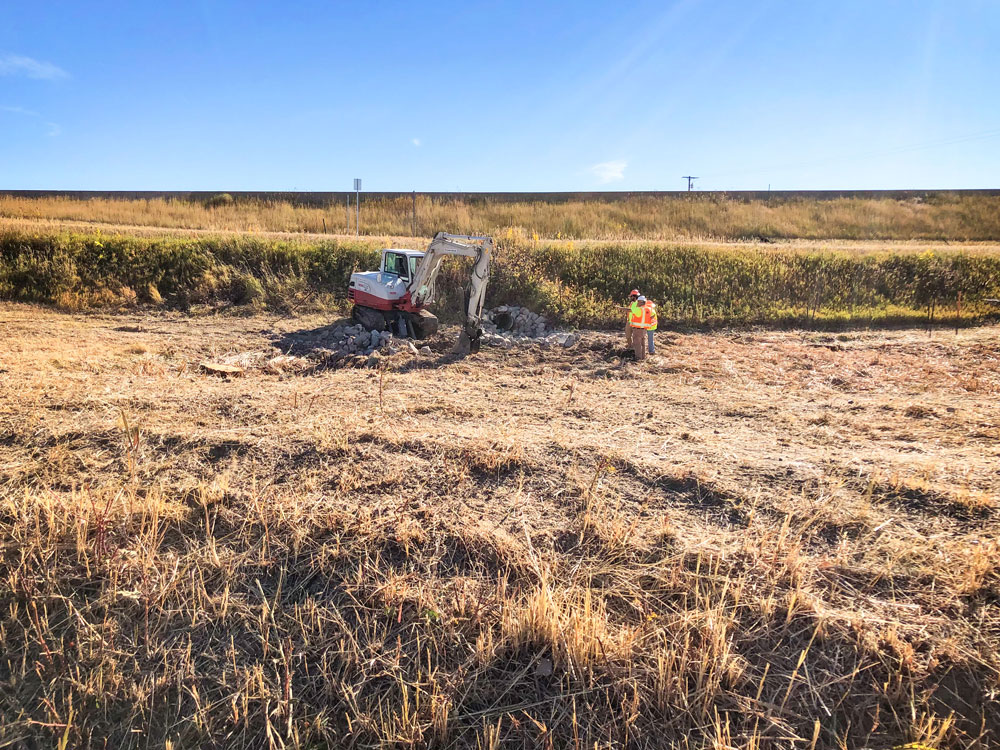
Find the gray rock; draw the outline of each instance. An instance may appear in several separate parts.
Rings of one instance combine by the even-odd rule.
[[[433,352],[429,346],[424,346],[419,349],[419,353],[424,356],[432,356]]]
[[[406,342],[407,347],[407,351],[414,356],[419,356],[419,351],[415,345],[410,341]]]

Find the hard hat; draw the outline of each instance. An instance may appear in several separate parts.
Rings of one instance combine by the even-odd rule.
[[[639,296],[639,292],[637,289],[633,289],[630,293],[630,296]]]
[[[645,296],[640,295],[637,300],[637,302],[641,304],[645,304],[646,300]]]

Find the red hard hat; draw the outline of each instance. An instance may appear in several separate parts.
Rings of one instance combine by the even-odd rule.
[[[630,292],[630,296],[637,296],[639,295],[639,291],[636,289],[634,289]]]

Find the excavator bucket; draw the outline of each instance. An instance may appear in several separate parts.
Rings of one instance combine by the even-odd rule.
[[[478,353],[480,350],[481,336],[481,330],[477,327],[471,335],[464,325],[460,332],[458,340],[455,349],[455,353],[464,356],[473,353]]]
[[[470,301],[472,293],[472,286],[471,284],[464,289],[464,302],[465,318],[455,350],[456,353],[463,356],[472,353],[478,353],[480,349],[480,342],[482,330],[478,323],[478,318],[470,318]]]

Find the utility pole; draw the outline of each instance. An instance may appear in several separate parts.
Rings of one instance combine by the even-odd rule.
[[[699,178],[695,176],[682,176],[682,179],[687,179],[687,190],[692,192],[693,188],[693,181]]]
[[[360,193],[362,182],[361,178],[354,178],[354,188],[356,192],[356,236],[360,236]]]

